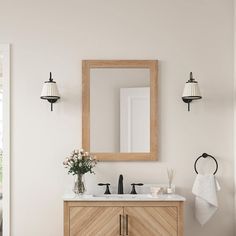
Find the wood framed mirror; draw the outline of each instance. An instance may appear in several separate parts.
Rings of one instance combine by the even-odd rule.
[[[96,156],[98,160],[107,161],[149,161],[157,160],[157,94],[158,64],[158,60],[84,60],[82,63],[82,144],[84,149]]]

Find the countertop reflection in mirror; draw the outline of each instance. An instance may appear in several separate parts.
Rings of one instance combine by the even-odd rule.
[[[157,160],[157,60],[85,60],[83,63],[83,133],[82,138],[83,144],[83,148],[93,153],[100,160],[114,161],[125,160]]]

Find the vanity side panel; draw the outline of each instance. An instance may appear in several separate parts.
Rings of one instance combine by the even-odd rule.
[[[178,213],[178,236],[183,236],[184,234],[184,202],[179,202]]]
[[[69,209],[68,202],[65,201],[64,204],[64,236],[69,236],[70,225],[69,218]]]

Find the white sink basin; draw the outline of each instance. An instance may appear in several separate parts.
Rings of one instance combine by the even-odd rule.
[[[93,195],[94,198],[100,198],[115,199],[141,199],[152,198],[152,195],[150,194],[104,194],[102,195]]]

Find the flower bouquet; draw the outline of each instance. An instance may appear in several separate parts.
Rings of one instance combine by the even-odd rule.
[[[69,157],[67,157],[63,163],[64,167],[68,169],[68,174],[71,174],[75,176],[75,181],[73,190],[75,194],[81,195],[86,191],[84,180],[84,176],[87,172],[94,173],[93,169],[97,163],[96,158],[91,155],[89,154],[91,153],[86,152],[82,149],[78,150],[74,150]]]

